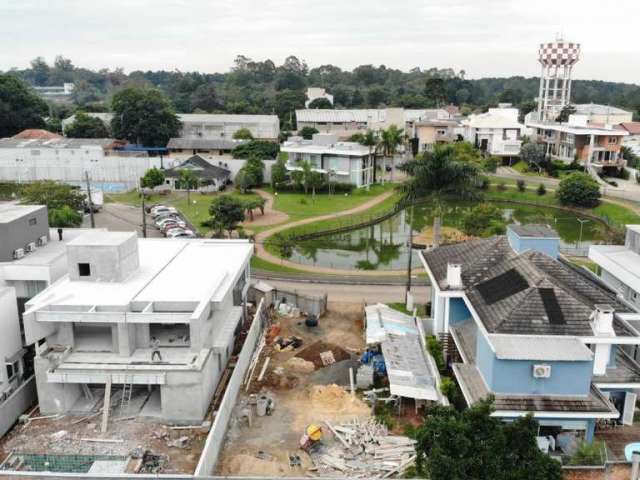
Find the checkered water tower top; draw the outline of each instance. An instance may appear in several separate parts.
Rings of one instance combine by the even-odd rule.
[[[546,43],[541,44],[539,50],[539,62],[544,65],[555,65],[564,66],[573,65],[578,62],[580,55],[580,45],[581,44],[561,41]]]

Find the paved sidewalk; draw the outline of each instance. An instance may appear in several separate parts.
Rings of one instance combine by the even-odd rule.
[[[254,213],[254,221],[245,220],[242,224],[244,228],[248,229],[259,226],[280,224],[285,222],[290,218],[287,214],[278,210],[274,209],[274,196],[266,191],[255,188],[254,192],[266,200],[264,211],[264,215]]]
[[[354,208],[331,214],[307,218],[275,227],[257,234],[255,238],[255,254],[260,258],[273,263],[313,273],[345,275],[370,276],[387,276],[406,275],[405,271],[380,271],[346,270],[329,268],[309,265],[305,265],[280,258],[268,252],[264,247],[264,242],[271,236],[279,232],[290,228],[358,213],[365,211],[382,202],[393,195],[393,191],[388,191]]]

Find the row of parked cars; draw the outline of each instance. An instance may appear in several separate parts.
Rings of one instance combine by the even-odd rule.
[[[161,204],[149,207],[148,212],[151,216],[153,218],[154,224],[167,238],[196,238],[195,234],[192,230],[188,229],[186,223],[175,208]]]

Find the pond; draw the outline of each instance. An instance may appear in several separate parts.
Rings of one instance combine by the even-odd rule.
[[[409,210],[403,210],[394,216],[378,224],[346,233],[330,235],[315,239],[298,242],[294,247],[290,260],[298,263],[340,269],[383,270],[401,270],[407,268],[408,252],[407,246],[410,234]],[[606,242],[606,229],[600,222],[569,212],[552,208],[534,207],[515,204],[495,203],[501,210],[506,222],[523,224],[536,223],[548,224],[557,231],[561,239],[561,249],[587,248],[590,244]],[[443,207],[442,226],[443,237],[463,240],[464,236],[459,230],[462,214],[473,204],[468,202],[449,202]],[[425,243],[430,243],[434,214],[433,205],[414,206],[413,224],[414,242],[426,239]],[[420,264],[414,251],[413,265],[416,269]],[[582,238],[579,243],[581,222],[583,223]]]

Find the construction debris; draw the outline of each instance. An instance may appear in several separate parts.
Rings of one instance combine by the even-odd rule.
[[[167,446],[177,448],[181,448],[183,449],[188,447],[189,445],[189,437],[187,436],[182,436],[174,440],[170,440],[167,442]]]
[[[322,362],[323,366],[334,364],[336,361],[332,351],[328,351],[320,352],[320,358]]]
[[[277,351],[291,351],[296,349],[303,345],[303,341],[301,338],[294,336],[286,337],[284,338],[279,336],[274,338],[274,349]]]
[[[416,441],[404,436],[389,435],[386,427],[373,419],[361,422],[355,417],[351,422],[333,425],[328,421],[324,422],[340,443],[328,445],[309,453],[314,465],[314,472],[321,476],[337,476],[353,478],[361,477],[370,478],[388,478],[394,475],[402,475],[407,468],[414,464],[416,456],[415,447]]]

